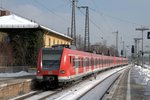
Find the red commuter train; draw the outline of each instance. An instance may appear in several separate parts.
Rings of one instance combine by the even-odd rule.
[[[65,84],[65,83],[74,81],[87,76],[88,75],[99,72],[99,71],[113,67],[117,66],[124,65],[128,64],[128,58],[118,57],[111,56],[107,56],[86,52],[75,50],[70,49],[63,46],[55,46],[57,47],[49,48],[41,48],[40,52],[39,52],[37,68],[37,77],[38,81],[42,83],[47,87],[57,87],[59,83],[60,84]],[[69,47],[68,45],[67,47]]]

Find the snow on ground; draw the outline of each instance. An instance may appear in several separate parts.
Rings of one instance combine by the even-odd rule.
[[[144,65],[144,68],[140,66],[135,65],[133,69],[133,71],[137,74],[138,78],[136,79],[136,83],[143,85],[147,85],[150,81],[150,68],[149,70],[150,66],[146,65]]]
[[[29,73],[25,71],[20,71],[22,72],[12,73],[0,73],[0,77],[18,77],[30,75],[35,75],[35,73]]]
[[[92,78],[79,83],[80,84],[75,85],[70,88],[59,93],[55,95],[51,96],[45,100],[75,100],[83,94],[88,91],[97,84],[101,81],[105,79],[107,77],[120,70],[124,68],[126,68],[129,66],[124,66],[126,67],[121,67],[106,71],[98,75],[97,76],[95,80],[94,77]],[[101,91],[100,94],[102,94]],[[108,86],[103,86],[106,87]]]

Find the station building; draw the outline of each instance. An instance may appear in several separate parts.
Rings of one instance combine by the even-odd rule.
[[[24,31],[26,31],[25,29],[41,29],[43,33],[43,42],[44,42],[43,46],[46,47],[50,47],[55,44],[70,44],[72,40],[72,38],[68,36],[53,30],[47,27],[41,25],[31,20],[26,19],[22,17],[18,16],[14,14],[11,14],[7,11],[5,11],[1,10],[0,13],[0,30],[14,29],[17,30],[24,29]],[[5,40],[4,38],[8,35],[4,34],[1,30],[0,33],[1,31],[0,37],[0,41]]]
[[[71,44],[72,38],[61,33],[53,30],[49,28],[39,24],[37,22],[18,16],[7,11],[0,11],[0,52],[0,66],[7,66],[11,65],[16,66],[20,66],[24,65],[31,66],[36,66],[36,63],[39,50],[42,47],[51,47],[52,45],[59,44]],[[10,60],[5,60],[8,59]],[[12,51],[12,55],[11,53]]]

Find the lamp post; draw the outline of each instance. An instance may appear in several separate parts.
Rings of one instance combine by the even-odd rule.
[[[150,29],[143,27],[139,28],[137,28],[135,29],[142,32],[142,68],[143,66],[143,32]]]
[[[116,33],[116,50],[118,53],[118,29],[116,32],[112,32],[112,33]]]
[[[126,48],[125,53],[126,57],[130,56],[128,55],[129,51],[129,45],[126,45]]]
[[[102,56],[104,54],[103,51],[103,46],[104,44],[103,37],[101,37],[102,42],[103,40],[102,47]]]
[[[148,58],[149,64],[150,65],[150,49],[149,51],[150,46],[148,45],[144,46],[148,49],[145,51],[148,55],[149,54]]]
[[[134,38],[135,42],[135,50],[134,54],[136,63],[139,64],[139,57],[140,59],[139,54],[139,41],[143,39],[141,38]]]

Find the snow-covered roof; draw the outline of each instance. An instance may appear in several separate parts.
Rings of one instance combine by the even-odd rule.
[[[2,16],[0,18],[0,28],[39,28],[39,27],[46,30],[54,33],[67,38],[72,40],[72,38],[61,33],[55,31],[51,29],[44,26],[40,25],[37,23],[31,20],[26,19],[21,17],[14,14],[10,14],[12,15]]]
[[[41,28],[54,33],[64,37],[68,38],[72,40],[72,38],[68,36],[61,33],[55,31],[51,29],[44,26],[40,25]]]
[[[0,28],[37,28],[39,25],[36,23],[32,21],[26,19],[13,14],[11,15],[9,15],[0,17]]]

